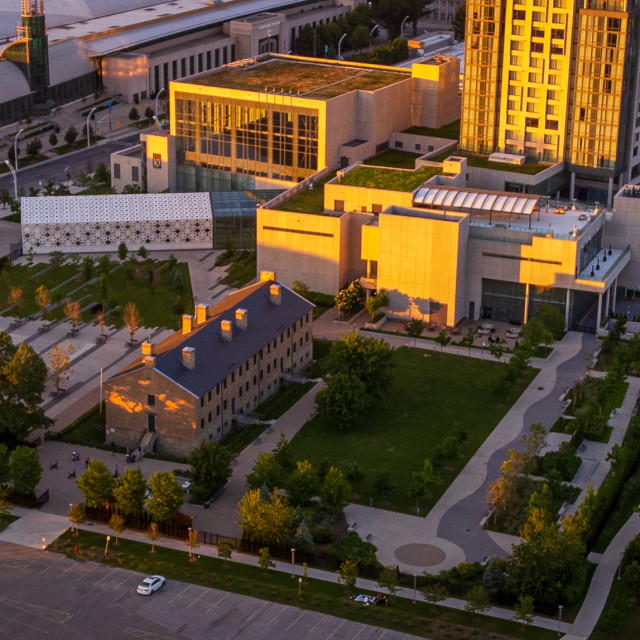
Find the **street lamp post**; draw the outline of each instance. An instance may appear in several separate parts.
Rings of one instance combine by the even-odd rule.
[[[371,53],[372,47],[372,41],[375,30],[378,29],[379,25],[377,24],[376,23],[372,29],[371,28],[370,35],[370,46],[369,50]]]
[[[295,567],[294,563],[295,553],[295,548],[291,548],[291,558],[292,570],[291,577],[294,578],[295,578]]]
[[[19,130],[16,134],[14,138],[13,144],[14,152],[14,162],[16,174],[18,171],[18,150],[17,145],[19,136],[23,133],[24,129],[24,128]]]
[[[338,59],[339,61],[342,60],[341,53],[341,46],[342,42],[347,35],[346,33],[344,34],[343,34],[339,41],[338,48]]]
[[[410,17],[408,14],[403,20],[401,24],[401,30],[400,37],[404,37],[404,25],[405,23]]]
[[[15,170],[9,160],[5,160],[5,163],[9,169],[13,177],[14,189],[14,197],[17,202],[18,199],[17,179],[17,175]]]
[[[90,121],[91,117],[95,111],[96,111],[97,107],[93,107],[95,108],[92,108],[87,117],[86,121],[87,143],[87,148],[90,148]]]
[[[416,584],[417,576],[414,572],[413,577],[413,597],[412,604],[416,604]]]
[[[159,110],[159,98],[161,94],[161,93],[165,91],[164,87],[160,89],[156,95],[155,100],[155,116],[158,116]],[[156,120],[158,126],[158,130],[162,130],[161,124],[158,118],[157,117],[153,118]]]
[[[559,622],[558,623],[558,634],[560,637],[561,633],[561,629],[562,615],[563,605],[558,605]]]
[[[483,340],[482,344],[481,359],[483,359],[485,346],[486,346],[486,344]]]
[[[104,555],[106,556],[108,551],[109,542],[112,536],[108,535],[106,537],[106,542]]]
[[[618,573],[617,580],[620,581],[621,579],[621,571],[622,563],[624,555],[624,552],[621,551],[620,554],[620,561],[618,567]]]

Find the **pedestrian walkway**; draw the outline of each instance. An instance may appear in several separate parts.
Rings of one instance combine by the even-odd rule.
[[[25,509],[15,507],[12,513],[21,517],[10,525],[0,533],[0,540],[38,549],[51,542],[69,528],[70,524],[66,517],[49,514],[41,514]],[[536,615],[531,624],[538,627],[567,632],[571,626],[565,622],[560,625],[555,619]],[[307,568],[307,574],[309,578],[338,584],[338,576],[336,572],[312,568]],[[155,542],[155,546],[187,552],[188,548],[185,540],[162,538]],[[302,568],[298,565],[275,559],[273,570],[298,576],[302,576]],[[103,523],[81,524],[79,529],[106,535],[114,535],[110,528]],[[233,552],[230,562],[252,566],[258,566],[257,558],[251,555]],[[513,611],[499,607],[492,607],[485,615],[510,621],[514,616]],[[150,543],[143,532],[126,530],[117,537],[148,544]],[[359,578],[356,584],[356,589],[377,592],[381,590],[375,581]],[[413,589],[401,588],[395,596],[415,601],[422,600],[421,594]],[[457,598],[447,598],[438,605],[464,611],[466,602]],[[217,557],[217,546],[201,544],[196,551],[197,555]]]

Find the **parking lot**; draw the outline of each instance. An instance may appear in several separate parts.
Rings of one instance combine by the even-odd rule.
[[[411,640],[418,637],[279,604],[190,584],[169,581],[162,590],[148,597],[138,596],[134,590],[144,574],[89,562],[79,562],[58,554],[0,542],[0,635],[9,638],[37,640],[47,636],[52,638],[110,640],[132,637],[148,640],[185,640],[207,638],[214,640],[258,640],[267,639],[290,640],[303,638],[313,640],[362,640],[384,638],[388,640]]]

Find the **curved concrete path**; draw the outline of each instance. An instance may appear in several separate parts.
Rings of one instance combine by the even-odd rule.
[[[378,547],[378,559],[384,564],[398,564],[401,570],[408,573],[427,571],[433,573],[452,567],[463,561],[479,560],[487,556],[509,554],[515,538],[485,531],[478,525],[486,511],[486,486],[488,481],[498,476],[501,463],[507,456],[508,449],[514,447],[532,422],[541,421],[548,429],[559,414],[559,395],[585,371],[586,363],[582,355],[583,341],[590,336],[569,331],[548,358],[537,362],[541,367],[540,372],[507,413],[425,518],[386,511],[360,505],[349,505],[345,511],[349,524],[357,523],[357,530],[363,538],[371,533],[370,540]],[[446,557],[442,559],[433,553],[434,563],[428,564],[417,554],[415,563],[409,563],[405,553],[398,557],[397,550],[407,545],[428,543],[444,551]],[[417,347],[431,345],[425,341],[418,341]]]

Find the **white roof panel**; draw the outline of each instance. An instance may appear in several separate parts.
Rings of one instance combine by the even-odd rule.
[[[23,224],[42,224],[95,222],[99,223],[121,221],[174,220],[190,220],[211,217],[212,213],[210,197],[208,193],[167,193],[165,194],[134,194],[86,196],[61,196],[25,197],[21,199]]]

